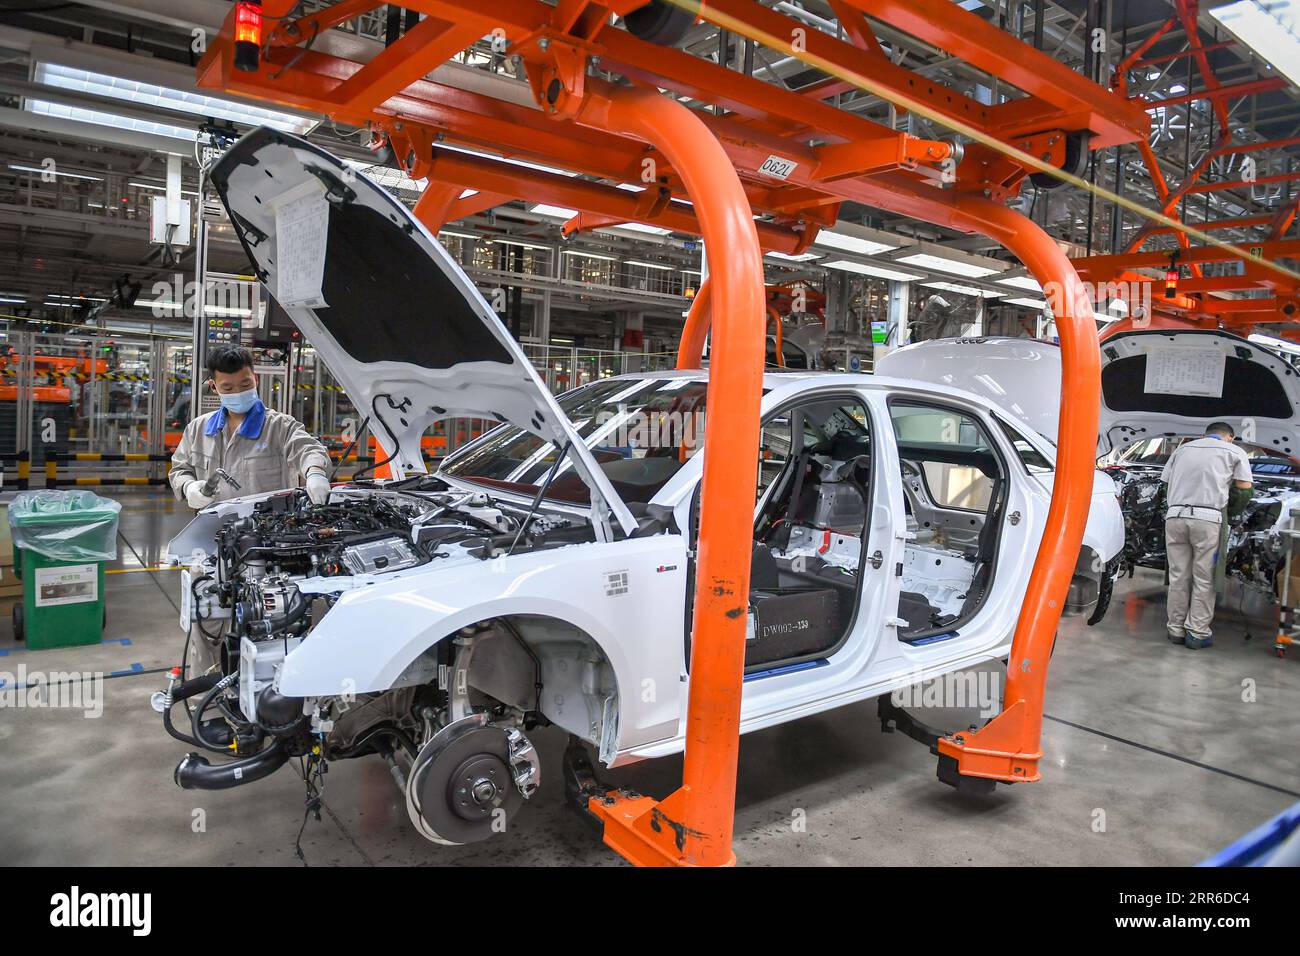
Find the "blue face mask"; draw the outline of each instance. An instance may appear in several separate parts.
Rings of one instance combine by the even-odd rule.
[[[221,404],[228,411],[237,414],[245,414],[252,410],[259,400],[256,387],[245,391],[234,393],[224,393],[220,395]]]

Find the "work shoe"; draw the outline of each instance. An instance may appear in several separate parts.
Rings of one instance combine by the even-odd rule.
[[[1186,635],[1182,633],[1176,633],[1171,630],[1167,630],[1167,637],[1170,642],[1174,644],[1184,644]]]
[[[1198,638],[1188,633],[1183,643],[1190,649],[1201,649],[1213,646],[1212,634],[1208,634],[1202,638]]]

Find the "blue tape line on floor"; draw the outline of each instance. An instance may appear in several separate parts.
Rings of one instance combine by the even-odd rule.
[[[104,639],[98,642],[98,645],[117,645],[125,647],[132,645],[132,640],[128,638],[122,638],[120,639]],[[34,649],[24,647],[17,647],[13,648],[0,649],[0,657],[5,657],[15,653],[29,652]],[[72,646],[97,646],[92,644],[90,645],[69,645]]]
[[[125,669],[116,670],[103,675],[104,679],[128,676],[147,672],[141,662],[135,662]],[[25,683],[15,685],[10,687],[4,679],[0,679],[0,690],[7,690],[18,691],[28,689],[31,685]]]

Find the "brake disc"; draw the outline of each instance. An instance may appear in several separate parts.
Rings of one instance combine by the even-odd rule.
[[[487,725],[485,715],[475,714],[449,724],[423,746],[408,775],[406,792],[408,813],[417,830],[430,841],[451,846],[481,841],[504,829],[530,791],[519,787],[519,749],[526,746],[530,759],[533,750],[521,733]]]

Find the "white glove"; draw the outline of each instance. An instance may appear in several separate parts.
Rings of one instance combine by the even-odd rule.
[[[190,507],[196,510],[202,510],[213,503],[216,497],[204,494],[202,481],[194,479],[185,486],[184,493],[185,500]]]
[[[324,474],[314,470],[306,477],[305,488],[312,504],[321,505],[327,502],[331,489],[330,483]]]

